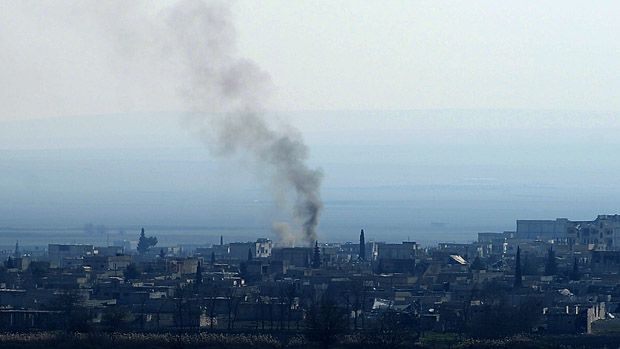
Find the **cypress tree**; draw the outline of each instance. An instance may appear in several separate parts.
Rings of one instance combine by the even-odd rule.
[[[471,270],[486,270],[486,266],[485,264],[479,256],[476,256],[470,267]]]
[[[363,261],[363,259],[364,261],[366,256],[365,249],[365,239],[364,230],[362,229],[361,231],[359,241],[360,239],[359,246],[359,259]]]
[[[522,286],[522,274],[521,263],[520,252],[520,248],[518,245],[517,252],[515,262],[515,271],[514,288],[518,288]]]
[[[522,274],[525,275],[537,275],[538,271],[537,266],[533,263],[532,258],[528,255],[530,254],[526,254],[524,257],[522,265]]]
[[[12,257],[10,255],[5,263],[6,268],[11,269],[11,268],[15,268],[15,264]]]
[[[201,262],[199,261],[198,261],[195,278],[195,282],[196,286],[198,286],[202,285],[203,281],[202,268]]]
[[[555,255],[555,252],[551,246],[548,251],[547,257],[545,265],[545,275],[550,276],[556,275],[557,273],[557,263]]]
[[[321,263],[320,250],[318,246],[318,241],[315,241],[315,245],[314,250],[312,261],[312,268],[318,269],[319,267],[320,269]]]
[[[157,238],[153,236],[147,237],[145,236],[145,232],[144,228],[142,228],[137,247],[138,253],[143,254],[147,252],[149,248],[155,246],[158,242]]]
[[[576,257],[574,259],[572,271],[570,276],[571,280],[576,281],[580,279],[578,263],[578,261]]]

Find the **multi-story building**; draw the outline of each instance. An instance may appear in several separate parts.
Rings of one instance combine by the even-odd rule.
[[[555,220],[517,220],[517,230],[514,238],[521,240],[539,240],[571,245],[588,245],[590,249],[599,250],[620,250],[620,215],[599,215],[595,220],[589,221],[571,221],[565,218],[559,218]]]
[[[593,221],[579,221],[573,222],[571,229],[569,229],[569,235],[574,244],[591,245],[592,249],[599,250],[620,250],[620,215],[600,215]]]
[[[254,257],[257,258],[267,258],[271,256],[272,251],[273,247],[273,243],[270,239],[261,238],[256,241],[256,245]]]

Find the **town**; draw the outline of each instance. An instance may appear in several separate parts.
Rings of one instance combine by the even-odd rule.
[[[517,220],[515,231],[479,233],[477,241],[469,243],[445,243],[424,247],[410,241],[398,243],[367,241],[363,229],[359,234],[359,241],[344,243],[315,242],[312,247],[286,247],[263,237],[252,242],[226,242],[223,235],[218,244],[189,250],[176,246],[159,246],[156,237],[143,230],[137,234],[135,248],[127,240],[118,246],[97,246],[82,244],[49,244],[46,250],[16,245],[14,250],[3,251],[0,273],[0,331],[72,331],[150,332],[189,331],[220,333],[279,334],[321,344],[325,348],[342,341],[373,341],[389,347],[432,341],[434,337],[479,340],[525,335],[606,335],[620,334],[620,215],[600,215],[592,221],[550,220]]]

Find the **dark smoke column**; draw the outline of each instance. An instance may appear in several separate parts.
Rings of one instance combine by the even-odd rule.
[[[292,206],[295,223],[301,226],[301,240],[310,245],[317,240],[316,232],[322,207],[320,192],[322,173],[307,166],[308,150],[299,133],[289,126],[277,127],[266,120],[263,113],[265,103],[272,88],[270,77],[253,62],[238,56],[235,43],[236,35],[229,8],[223,3],[204,2],[199,0],[187,0],[178,3],[170,9],[163,34],[165,51],[169,62],[181,64],[180,90],[192,108],[203,116],[193,123],[195,129],[217,155],[232,155],[249,156],[249,162],[258,164],[261,170],[272,176],[276,192],[295,201]]]

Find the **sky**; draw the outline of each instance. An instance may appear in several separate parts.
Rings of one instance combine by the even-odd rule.
[[[426,233],[432,222],[446,222],[451,233],[486,231],[513,229],[515,218],[593,219],[599,213],[617,213],[615,198],[620,191],[616,178],[620,165],[614,158],[620,143],[620,40],[619,3],[612,1],[315,1],[237,0],[219,3],[235,25],[226,51],[264,72],[260,104],[268,121],[282,120],[298,129],[309,148],[308,166],[322,171],[325,208],[318,234],[356,235],[361,224],[372,234],[408,238],[411,233]],[[188,123],[187,85],[175,56],[169,54],[166,14],[178,1],[36,1],[0,1],[0,197],[0,227],[24,225],[78,227],[87,222],[135,227],[145,223],[168,225],[246,224],[242,230],[269,232],[272,219],[280,214],[266,180],[235,159],[212,156]]]
[[[613,1],[520,1],[516,2],[476,1],[258,1],[237,0],[229,3],[236,29],[238,54],[253,61],[271,76],[274,91],[266,109],[278,111],[340,110],[477,109],[573,110],[616,111],[620,109],[620,43],[616,37],[620,27],[617,17],[620,5]],[[0,119],[9,120],[73,115],[182,110],[186,107],[179,98],[168,69],[144,56],[154,52],[139,53],[132,50],[143,37],[140,31],[148,30],[148,24],[160,20],[159,13],[173,2],[67,1],[2,1],[0,5],[0,79],[4,82],[0,100]]]

